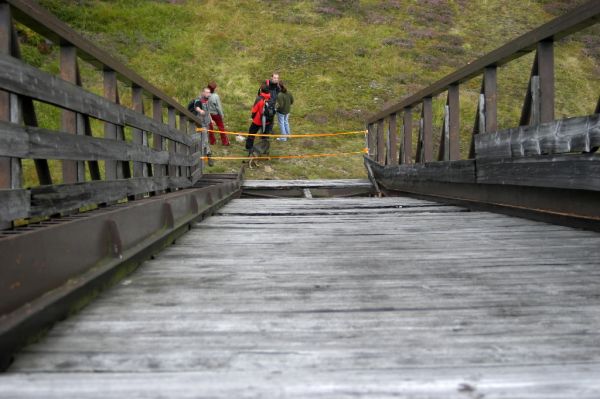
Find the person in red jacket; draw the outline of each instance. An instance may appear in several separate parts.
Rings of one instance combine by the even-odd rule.
[[[260,93],[255,102],[251,111],[252,122],[249,128],[249,133],[254,134],[260,133],[265,134],[271,134],[273,125],[273,116],[267,116],[265,110],[268,106],[271,99],[268,86],[264,85],[260,88]],[[254,142],[256,136],[248,136],[245,147],[249,151],[253,148]]]

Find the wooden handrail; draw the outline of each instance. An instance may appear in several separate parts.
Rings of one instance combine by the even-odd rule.
[[[594,24],[600,21],[600,0],[591,0],[583,5],[519,37],[459,69],[416,93],[407,97],[399,102],[387,107],[368,118],[367,123],[371,124],[394,113],[397,113],[408,107],[412,107],[418,104],[425,98],[435,96],[445,91],[452,85],[463,83],[483,73],[485,67],[499,67],[515,59],[523,56],[535,50],[539,42],[546,41],[555,41]]]
[[[99,48],[35,2],[23,0],[4,0],[11,5],[13,18],[48,39],[60,45],[70,44],[77,48],[79,57],[94,65],[101,70],[108,69],[116,72],[118,79],[129,85],[140,87],[150,96],[157,98],[183,115],[199,124],[202,122],[185,107],[144,79],[132,70],[103,50]]]

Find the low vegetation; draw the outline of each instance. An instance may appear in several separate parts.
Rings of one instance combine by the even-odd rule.
[[[259,82],[278,70],[295,98],[291,121],[293,133],[333,132],[363,129],[367,115],[437,80],[455,69],[575,6],[583,1],[461,0],[299,0],[190,1],[84,0],[40,0],[41,4],[75,29],[183,104],[193,97],[211,80],[216,80],[225,109],[226,125],[230,131],[247,131],[250,111]],[[579,115],[591,113],[600,93],[598,28],[592,28],[556,45],[557,115]],[[269,161],[268,166],[247,172],[247,178],[359,178],[365,175],[361,155],[341,157]],[[500,70],[499,124],[502,129],[517,124],[532,59],[530,54]],[[360,151],[365,145],[361,135],[336,138],[299,138],[286,143],[273,143],[273,155],[289,155]],[[25,60],[54,73],[58,72],[58,48],[24,28],[18,27]],[[475,79],[461,88],[462,153],[467,153],[481,79]],[[83,85],[100,94],[102,90],[101,75],[90,66],[82,65]],[[57,129],[59,118],[58,111],[39,105],[40,124]],[[243,145],[233,141],[232,147],[213,146],[215,155],[243,155]],[[241,161],[219,161],[210,171],[238,171]],[[441,126],[444,97],[434,101],[437,130]],[[129,103],[129,89],[123,86],[120,90],[123,104]],[[34,168],[26,165],[26,180],[34,183]],[[94,123],[93,130],[102,136],[102,124]],[[54,162],[53,171],[59,181],[59,164]]]

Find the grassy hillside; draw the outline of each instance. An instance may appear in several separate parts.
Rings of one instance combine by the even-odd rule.
[[[40,0],[41,4],[85,36],[121,60],[184,105],[210,80],[216,80],[224,105],[228,130],[248,131],[250,109],[260,81],[277,70],[296,98],[291,121],[293,133],[330,132],[363,129],[365,116],[379,109],[388,101],[395,101],[429,84],[461,66],[574,6],[582,1],[462,0],[324,0],[166,1],[110,0]],[[556,49],[557,109],[559,115],[586,114],[592,112],[600,90],[597,30],[580,33],[576,39],[560,42]],[[248,172],[248,178],[352,178],[365,176],[361,155],[353,157],[271,161],[270,167]],[[527,56],[499,72],[499,121],[501,127],[513,126],[517,123],[532,58]],[[296,154],[356,151],[365,146],[362,135],[341,138],[297,139],[287,143],[274,143],[272,154]],[[26,59],[56,72],[57,49],[42,42],[26,30],[20,30]],[[480,83],[479,78],[461,89],[463,153],[467,151]],[[83,68],[84,85],[101,93],[101,75],[90,68]],[[218,145],[212,150],[218,155],[243,155],[242,145],[235,144],[227,149]],[[241,161],[218,162],[212,171],[237,171]],[[47,111],[41,121],[49,125],[58,124],[58,114]],[[434,102],[437,126],[441,125],[443,97]],[[122,88],[123,103],[128,103],[128,88]]]

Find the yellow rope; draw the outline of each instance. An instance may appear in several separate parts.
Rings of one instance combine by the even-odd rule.
[[[235,156],[227,157],[211,156],[210,159],[215,160],[247,160],[251,159],[260,160],[283,159],[291,159],[310,158],[327,157],[342,156],[362,154],[367,153],[368,149],[365,148],[361,151],[354,152],[338,153],[311,154],[297,155],[264,156],[254,157],[233,157]],[[200,158],[206,161],[210,158],[205,156],[205,157]]]
[[[299,134],[282,135],[280,134],[260,134],[262,133],[253,134],[245,132],[235,132],[212,130],[207,130],[208,132],[217,133],[221,133],[229,135],[252,136],[260,137],[264,136],[271,137],[299,138],[314,137],[328,137],[346,135],[362,134],[366,134],[368,130],[352,131],[347,132],[327,133]],[[198,127],[195,131],[200,132],[204,130]]]

